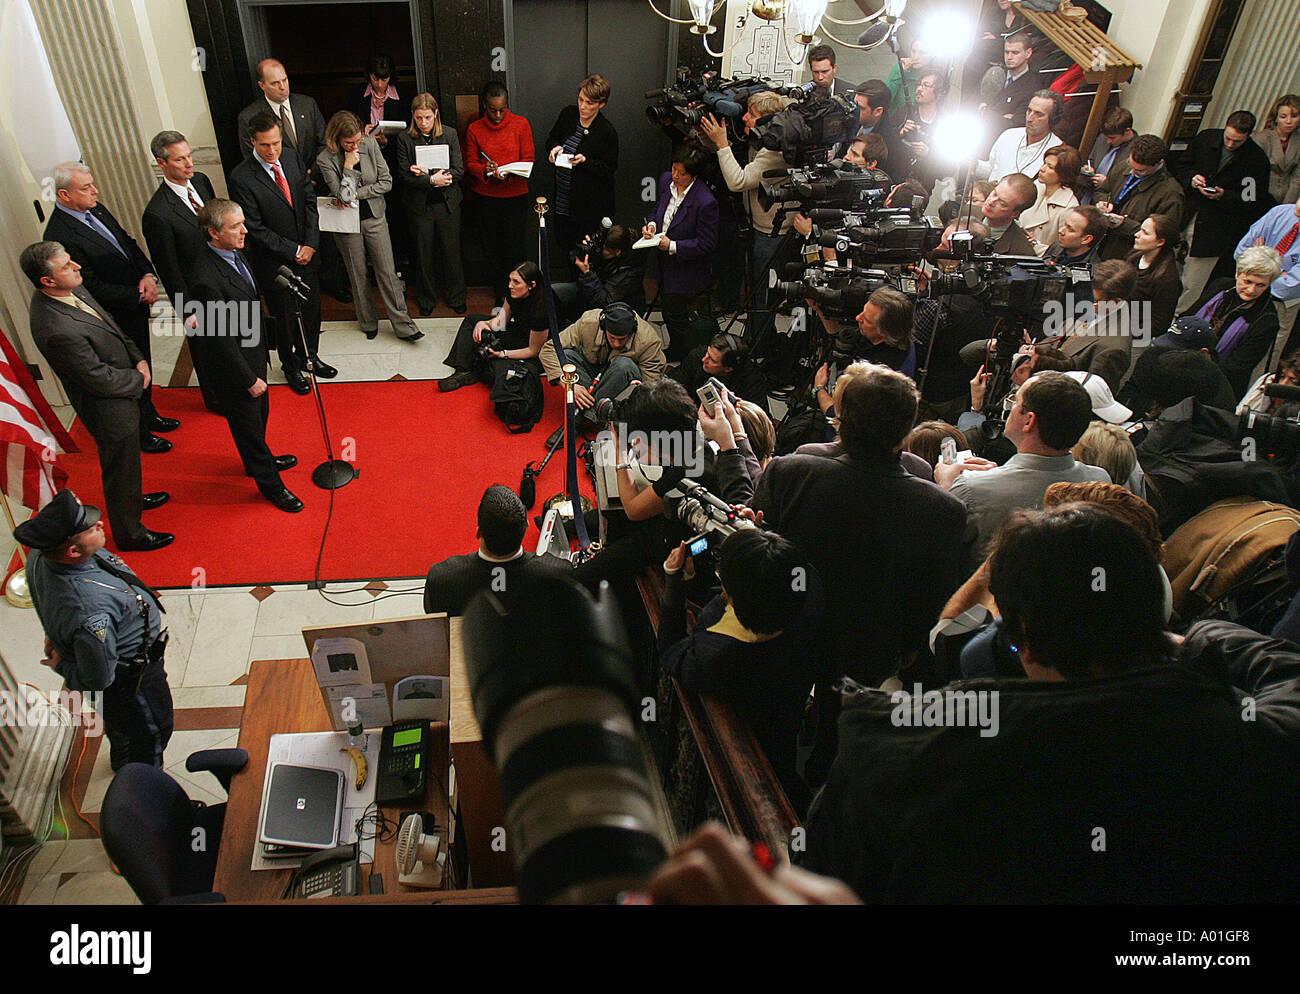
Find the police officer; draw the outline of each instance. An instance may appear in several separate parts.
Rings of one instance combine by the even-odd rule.
[[[33,601],[46,635],[44,662],[62,676],[71,691],[103,691],[102,711],[110,744],[111,767],[115,771],[130,761],[160,766],[173,729],[173,705],[162,659],[168,635],[162,627],[162,607],[157,594],[141,581],[118,556],[104,550],[105,532],[98,508],[80,503],[71,490],[63,489],[38,513],[13,531],[15,539],[34,551],[27,566]]]

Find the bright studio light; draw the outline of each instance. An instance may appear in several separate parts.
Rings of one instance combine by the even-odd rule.
[[[972,50],[977,30],[977,24],[965,14],[954,10],[930,12],[919,25],[918,38],[922,48],[933,58],[939,61],[953,62],[962,60]]]
[[[978,158],[978,152],[985,147],[985,125],[975,113],[957,111],[943,114],[936,124],[932,151],[944,162],[960,163],[972,161]]]

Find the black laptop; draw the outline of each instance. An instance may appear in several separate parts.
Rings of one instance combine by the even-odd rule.
[[[339,770],[295,765],[281,762],[273,764],[268,778],[259,838],[261,842],[310,849],[322,849],[337,846],[344,795],[344,775]]]

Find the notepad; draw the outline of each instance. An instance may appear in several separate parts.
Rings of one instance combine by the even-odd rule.
[[[656,233],[649,236],[644,237],[638,240],[633,246],[633,250],[655,247],[659,244],[661,235]]]
[[[360,211],[354,206],[349,206],[332,197],[317,197],[318,226],[321,231],[360,234]]]
[[[554,163],[557,168],[572,169],[574,166],[571,155],[562,152],[557,154]]]
[[[419,145],[415,146],[416,156],[416,165],[430,172],[449,169],[449,146],[444,144],[435,144],[433,145]]]
[[[500,176],[515,175],[525,178],[529,178],[533,168],[533,162],[518,161],[499,166],[497,171]]]

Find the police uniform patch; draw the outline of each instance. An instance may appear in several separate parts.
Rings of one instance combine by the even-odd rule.
[[[101,642],[105,642],[106,638],[106,634],[109,624],[109,616],[106,614],[96,614],[87,619],[83,624],[84,628]]]

